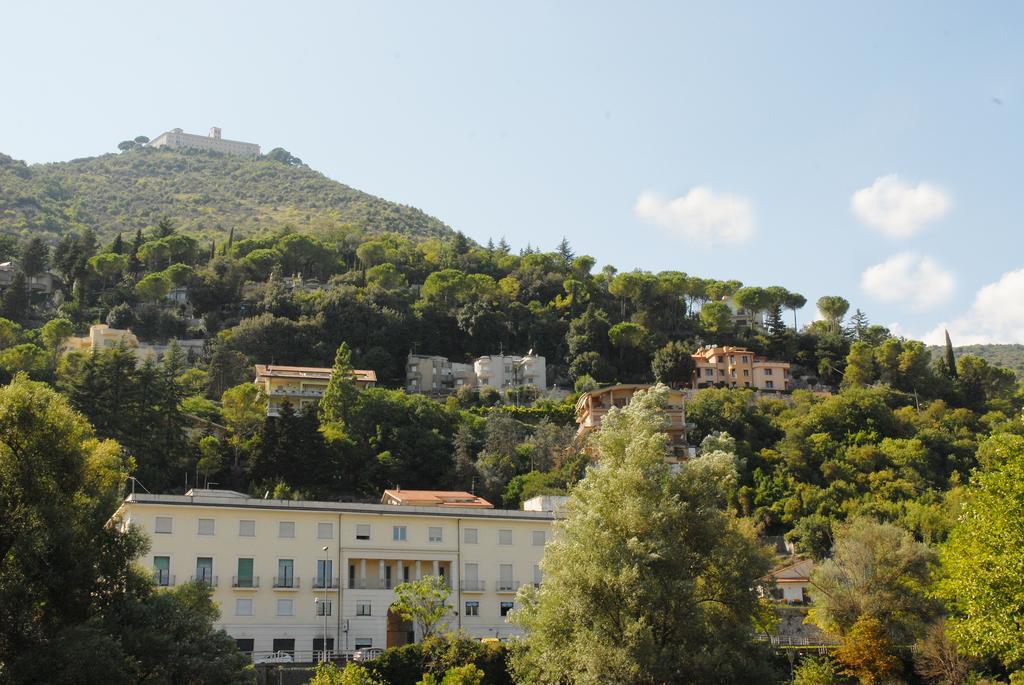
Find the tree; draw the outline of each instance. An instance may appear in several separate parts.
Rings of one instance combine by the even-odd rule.
[[[838,296],[821,296],[816,303],[821,316],[827,321],[829,328],[832,332],[839,332],[841,329],[841,324],[842,320],[849,308],[849,302],[843,298]]]
[[[792,685],[834,685],[839,678],[833,661],[826,655],[821,657],[805,657],[795,671]]]
[[[902,664],[895,652],[895,647],[881,622],[873,616],[865,615],[858,618],[835,653],[836,659],[844,668],[845,673],[857,678],[862,685],[881,685],[892,682],[902,672]]]
[[[342,669],[332,663],[322,663],[317,665],[315,674],[309,681],[308,685],[381,685],[380,681],[374,679],[368,670],[362,665],[350,662]]]
[[[1024,438],[1010,434],[1000,434],[986,440],[978,450],[979,466],[966,489],[962,512],[946,543],[940,550],[943,574],[938,584],[937,594],[945,603],[950,613],[949,632],[959,647],[969,656],[997,658],[1008,667],[1018,667],[1024,663],[1024,625],[1020,620],[1020,597],[1024,595],[1024,576],[1020,572],[1021,551],[1024,547]]]
[[[41,338],[45,349],[49,357],[49,365],[51,370],[56,369],[57,363],[65,345],[74,332],[74,327],[71,321],[63,318],[55,318],[46,322],[41,331]]]
[[[731,332],[733,324],[732,316],[732,312],[728,305],[719,301],[712,301],[703,305],[700,311],[700,320],[704,327],[711,333],[717,335],[725,335]]]
[[[153,273],[148,274],[135,285],[135,292],[144,301],[156,304],[164,300],[170,290],[171,282],[167,277],[160,273]]]
[[[322,424],[339,423],[344,428],[353,412],[359,396],[359,391],[351,359],[351,352],[347,344],[343,342],[337,349],[330,379],[319,405],[319,416]]]
[[[656,381],[676,388],[689,385],[695,367],[695,363],[691,355],[691,350],[681,342],[672,341],[655,352],[652,362],[652,371]]]
[[[426,576],[420,579],[399,584],[395,589],[396,599],[392,607],[405,621],[412,621],[417,628],[422,639],[426,639],[437,633],[442,623],[452,612],[447,602],[451,591],[444,578],[436,576]]]
[[[11,283],[0,298],[0,313],[5,318],[19,323],[26,322],[31,310],[30,295],[25,274],[18,270],[13,277]]]
[[[868,518],[858,517],[836,529],[834,556],[819,565],[812,574],[811,596],[813,604],[808,618],[824,632],[843,637],[849,636],[860,619],[866,618],[878,620],[892,644],[910,644],[937,613],[936,603],[927,593],[936,560],[936,554],[925,545],[915,541],[910,533],[892,524],[876,522]]]
[[[48,266],[49,256],[49,249],[45,242],[38,236],[34,236],[26,242],[22,250],[21,259],[21,267],[27,277],[32,277],[46,270]]]
[[[858,308],[850,318],[850,326],[849,330],[854,340],[859,341],[863,340],[870,324],[867,315]]]
[[[951,379],[956,380],[957,378],[957,372],[956,359],[950,337],[948,330],[944,330],[945,338],[945,369],[947,374]]]
[[[945,685],[959,685],[965,681],[973,662],[970,658],[960,652],[956,644],[948,635],[947,622],[944,618],[935,622],[928,630],[924,637],[915,645],[914,656],[915,671],[929,681]]]
[[[136,142],[132,140],[125,140],[120,142],[117,146],[122,152],[126,152],[138,146]]]
[[[526,629],[526,638],[515,647],[510,664],[520,682],[584,683],[763,682],[769,680],[762,652],[752,643],[753,625],[761,607],[753,589],[756,579],[767,571],[769,563],[750,531],[720,508],[724,495],[721,482],[736,478],[732,459],[705,464],[701,457],[684,464],[680,474],[672,474],[666,462],[668,443],[662,431],[667,389],[662,386],[637,394],[625,409],[610,409],[593,441],[600,467],[589,471],[571,492],[566,520],[560,522],[542,563],[545,581],[538,590],[522,589],[514,620]]]

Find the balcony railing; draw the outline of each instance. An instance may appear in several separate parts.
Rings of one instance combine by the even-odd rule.
[[[485,589],[485,582],[481,580],[462,580],[460,583],[462,592],[483,592]]]
[[[370,577],[366,578],[348,578],[348,589],[375,590],[389,590],[394,588],[397,584],[393,579],[381,579],[378,577]]]
[[[338,589],[339,579],[338,577],[331,578],[318,577],[313,580],[313,589]]]
[[[170,574],[168,570],[158,570],[160,569],[154,571],[154,578],[157,585],[161,587],[171,587],[175,585],[175,576]]]
[[[254,589],[259,588],[259,576],[249,576],[247,577],[232,577],[232,587],[239,589]]]
[[[500,593],[505,592],[516,592],[520,586],[520,581],[502,580],[497,580],[495,590]]]
[[[276,396],[317,397],[322,397],[324,394],[324,390],[302,389],[275,388],[271,391],[271,395]]]
[[[292,576],[279,576],[273,578],[273,587],[276,589],[298,589],[300,586],[300,578]]]
[[[191,577],[191,580],[194,581],[207,584],[211,587],[218,587],[218,577],[214,575],[206,574],[199,574]]]

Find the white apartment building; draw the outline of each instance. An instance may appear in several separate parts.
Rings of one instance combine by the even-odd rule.
[[[494,355],[481,357],[474,361],[474,369],[479,387],[488,386],[499,388],[526,386],[533,386],[542,390],[546,389],[546,364],[544,356],[535,355],[531,353],[524,356],[514,355]]]
[[[153,570],[159,585],[169,587],[196,579],[210,584],[222,615],[217,624],[236,640],[240,649],[259,658],[275,652],[289,652],[298,661],[314,661],[319,650],[344,651],[401,645],[421,637],[391,609],[396,584],[430,575],[443,577],[451,588],[449,626],[467,631],[472,637],[506,639],[520,632],[505,617],[515,606],[518,587],[541,581],[539,565],[556,515],[549,511],[514,511],[453,505],[413,506],[255,499],[229,491],[194,490],[184,495],[130,494],[114,516],[121,524],[138,526],[151,540],[151,549],[140,563]]]
[[[260,156],[260,145],[221,138],[221,129],[217,127],[212,127],[208,136],[186,133],[180,128],[175,128],[169,131],[162,133],[148,143],[149,147],[160,148],[165,147],[171,149],[195,149],[218,152],[233,155],[255,157]]]

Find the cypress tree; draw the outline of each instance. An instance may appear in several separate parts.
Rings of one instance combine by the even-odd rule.
[[[948,330],[945,330],[945,364],[947,368],[947,373],[951,379],[957,379],[957,372],[955,355]]]

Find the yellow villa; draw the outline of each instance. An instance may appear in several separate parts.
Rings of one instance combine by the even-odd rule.
[[[332,375],[332,368],[256,364],[255,369],[256,375],[255,382],[268,398],[268,416],[278,416],[283,405],[288,401],[296,411],[301,411],[313,405],[323,396]],[[360,389],[374,387],[377,380],[375,370],[354,370],[355,380]]]
[[[780,391],[791,389],[790,364],[786,362],[772,361],[745,348],[732,346],[709,346],[698,349],[692,356],[696,366],[693,379],[692,388],[697,388],[718,386],[743,387],[761,390]]]
[[[171,587],[194,579],[209,584],[222,614],[217,624],[235,639],[240,649],[258,661],[274,658],[315,661],[325,647],[331,653],[402,645],[422,637],[393,610],[394,588],[402,582],[429,576],[441,577],[451,588],[449,628],[466,630],[471,637],[507,639],[521,632],[507,621],[520,585],[541,583],[540,562],[556,516],[552,511],[498,510],[470,494],[403,491],[401,499],[415,504],[372,504],[256,499],[232,491],[192,490],[184,495],[130,494],[114,516],[120,526],[135,525],[149,537],[151,549],[140,562],[152,571],[159,587]]]

